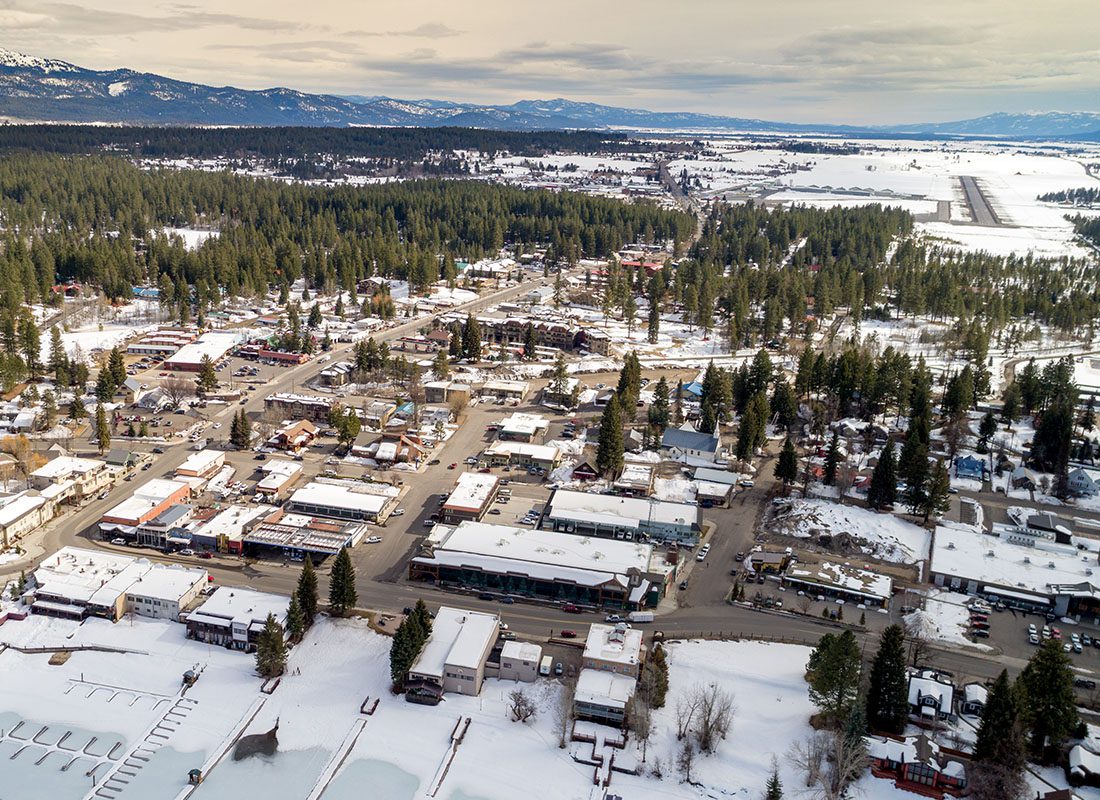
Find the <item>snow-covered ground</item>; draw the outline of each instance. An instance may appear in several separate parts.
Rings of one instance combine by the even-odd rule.
[[[927,530],[889,513],[880,513],[852,505],[843,505],[823,499],[795,500],[786,512],[777,512],[772,531],[805,539],[825,533],[835,538],[845,533],[854,539],[862,553],[888,561],[900,563],[912,563],[927,558],[931,537]]]
[[[965,604],[969,600],[967,596],[933,589],[929,591],[925,601],[925,608],[916,610],[905,616],[905,626],[911,634],[929,640],[939,641],[954,645],[962,645],[981,650],[991,650],[989,646],[973,642],[964,635],[969,627],[969,612]]]

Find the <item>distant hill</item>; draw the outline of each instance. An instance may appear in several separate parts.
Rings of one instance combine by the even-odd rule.
[[[196,84],[127,69],[91,70],[59,60],[40,58],[0,49],[0,117],[16,121],[92,122],[172,125],[303,126],[400,126],[423,127],[453,126],[506,130],[557,130],[566,129],[619,130],[744,131],[783,134],[818,132],[849,136],[921,135],[1056,138],[1095,135],[1100,129],[1100,113],[991,114],[980,118],[944,123],[867,127],[820,124],[800,124],[686,112],[659,112],[560,99],[522,100],[510,105],[486,105],[427,99],[406,100],[374,95],[342,96],[304,93],[284,87],[256,91]]]

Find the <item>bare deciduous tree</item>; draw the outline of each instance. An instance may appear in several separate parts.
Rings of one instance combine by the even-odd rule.
[[[521,722],[525,722],[534,717],[537,713],[537,708],[524,691],[517,689],[509,693],[510,709],[513,721]]]
[[[691,730],[695,714],[698,709],[699,701],[698,691],[693,690],[688,692],[681,693],[677,698],[675,711],[676,721],[676,740],[683,740]]]
[[[562,690],[559,695],[554,717],[555,727],[559,737],[558,747],[563,749],[567,746],[573,719],[573,710],[575,690],[575,679],[569,679],[564,682]]]
[[[172,376],[165,379],[161,382],[161,388],[167,400],[174,406],[179,406],[185,400],[195,394],[196,387],[194,381],[180,376]]]
[[[691,739],[685,738],[677,755],[677,768],[680,774],[682,782],[688,783],[692,783],[692,771],[694,762],[695,752],[694,744]]]
[[[713,683],[704,688],[696,687],[695,691],[698,698],[698,710],[695,734],[700,750],[707,755],[713,753],[719,741],[725,739],[733,720],[734,708],[732,695]]]
[[[635,694],[631,701],[628,718],[630,729],[636,739],[642,746],[642,762],[646,762],[648,744],[654,729],[651,708],[639,694]]]
[[[868,762],[866,751],[861,742],[857,743],[850,742],[842,732],[830,732],[818,731],[794,745],[789,754],[789,759],[805,776],[807,792],[813,800],[843,800],[851,781],[866,769]]]
[[[798,607],[803,614],[807,614],[812,606],[813,598],[807,594],[803,594],[800,598],[799,596],[797,603]]]

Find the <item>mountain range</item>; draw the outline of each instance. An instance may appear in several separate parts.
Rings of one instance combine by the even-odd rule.
[[[1100,140],[1100,112],[998,113],[960,121],[888,126],[809,125],[687,112],[658,112],[561,99],[524,100],[508,105],[471,104],[439,100],[405,100],[382,96],[346,96],[306,93],[287,88],[256,90],[206,86],[124,68],[103,71],[87,69],[64,61],[33,57],[0,48],[0,117],[11,121],[254,126],[450,126],[518,130],[577,129],[615,130],[748,131],[767,133],[824,133],[871,136],[905,135],[960,136]]]

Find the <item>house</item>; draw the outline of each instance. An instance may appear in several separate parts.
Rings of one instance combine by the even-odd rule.
[[[661,449],[666,452],[670,459],[685,462],[702,462],[713,463],[717,461],[721,447],[720,438],[717,433],[703,433],[692,430],[669,428],[663,434],[661,444]]]
[[[499,672],[498,676],[500,680],[512,680],[524,682],[534,682],[538,675],[538,670],[542,655],[542,647],[534,643],[512,640],[505,642],[501,651]]]
[[[584,721],[588,721],[620,728],[626,724],[628,707],[637,687],[637,680],[631,676],[595,669],[580,669],[574,691],[574,719]]]
[[[988,689],[984,684],[971,682],[967,684],[963,687],[962,696],[960,703],[960,713],[964,715],[973,716],[980,716],[984,710],[988,695]]]
[[[955,688],[951,683],[932,670],[910,672],[908,680],[908,700],[911,714],[927,721],[934,721],[938,719],[954,719],[954,702]]]
[[[1011,488],[1033,490],[1039,488],[1040,480],[1038,474],[1032,470],[1021,465],[1012,471],[1011,476]]]
[[[595,480],[599,477],[599,473],[589,461],[582,461],[574,467],[572,473],[572,480],[591,481]]]
[[[985,465],[984,461],[971,455],[956,457],[954,462],[955,474],[956,478],[974,479],[979,481],[984,479],[985,471]]]
[[[280,430],[276,431],[268,441],[269,446],[291,452],[297,452],[312,443],[320,431],[311,421],[303,419],[285,425]]]
[[[900,739],[872,736],[865,737],[872,774],[876,777],[894,780],[896,787],[926,796],[941,797],[945,794],[958,795],[963,793],[967,785],[966,768],[960,758],[951,758],[942,748],[922,733],[918,735]]]
[[[364,408],[362,419],[364,426],[370,429],[378,431],[382,430],[390,420],[397,408],[395,404],[391,402],[377,400],[370,403]]]
[[[56,486],[54,498],[55,502],[77,502],[95,495],[112,485],[114,478],[105,461],[63,455],[53,459],[29,475],[29,480],[32,487],[42,492]]]
[[[1095,496],[1100,490],[1100,470],[1077,467],[1069,471],[1067,478],[1069,491],[1073,494],[1080,497],[1088,497]]]
[[[280,459],[269,459],[257,469],[265,476],[255,485],[255,495],[268,501],[277,501],[283,499],[301,476],[303,471],[302,465],[295,461]]]
[[[1065,770],[1068,782],[1075,786],[1087,785],[1092,786],[1100,786],[1100,756],[1084,746],[1079,744],[1071,748],[1068,754]]]
[[[464,402],[469,400],[472,390],[470,385],[453,381],[432,381],[423,384],[425,402],[431,404],[450,404],[456,402]]]
[[[289,601],[286,596],[265,593],[243,588],[221,586],[216,589],[201,606],[186,615],[187,638],[210,644],[248,652],[254,651],[269,614],[286,629],[286,620]]]
[[[410,669],[406,681],[406,701],[415,703],[436,705],[447,692],[477,696],[480,692],[485,675],[486,664],[500,632],[500,621],[497,615],[443,606],[439,609],[432,623],[432,629],[428,640]]]

